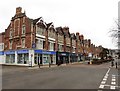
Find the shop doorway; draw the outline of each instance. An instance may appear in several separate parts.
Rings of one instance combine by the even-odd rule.
[[[43,63],[42,60],[42,54],[35,54],[34,63],[37,64],[38,64],[38,61],[41,65]]]

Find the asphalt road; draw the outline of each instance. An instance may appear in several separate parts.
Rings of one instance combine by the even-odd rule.
[[[114,68],[109,68],[110,64],[111,63],[104,63],[106,64],[96,65],[78,64],[69,65],[65,66],[55,67],[47,68],[43,68],[39,69],[38,67],[31,69],[30,69],[26,67],[22,67],[4,66],[2,69],[2,88],[4,89],[106,89],[106,85],[108,90],[109,89],[110,89],[111,84],[109,84],[111,81],[112,78],[110,77],[113,75],[118,75],[117,69]],[[110,70],[108,74],[110,74],[108,77],[107,81],[104,86],[103,88],[100,88],[101,82],[103,79],[106,73],[109,69],[111,69]],[[116,86],[115,89],[119,88]],[[116,85],[117,85],[118,82],[116,82]],[[116,80],[118,80],[117,78]],[[108,81],[109,83],[107,83]],[[107,86],[108,85],[110,86]]]

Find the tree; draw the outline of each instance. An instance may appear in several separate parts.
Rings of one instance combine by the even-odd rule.
[[[107,60],[107,55],[109,52],[110,51],[106,48],[102,48],[104,49],[101,51],[99,55],[101,58],[101,59],[105,59],[106,58]]]
[[[110,34],[111,32],[110,38],[111,36],[113,41],[114,41],[118,48],[117,55],[118,53],[118,57],[120,57],[120,20],[118,19],[119,20],[115,21],[116,26],[112,29],[111,28]]]
[[[119,27],[118,21],[115,21],[115,27],[113,28],[109,31],[110,35],[110,36],[112,39],[117,45],[118,47],[118,34],[120,26]]]

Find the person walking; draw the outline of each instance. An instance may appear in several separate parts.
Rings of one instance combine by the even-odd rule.
[[[115,66],[114,65],[114,62],[112,60],[111,62],[111,67]]]
[[[115,62],[116,68],[117,70],[117,62]]]

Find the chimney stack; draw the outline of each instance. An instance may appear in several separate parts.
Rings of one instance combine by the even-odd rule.
[[[21,7],[17,7],[16,10],[16,14],[18,14],[22,13],[22,8]]]

